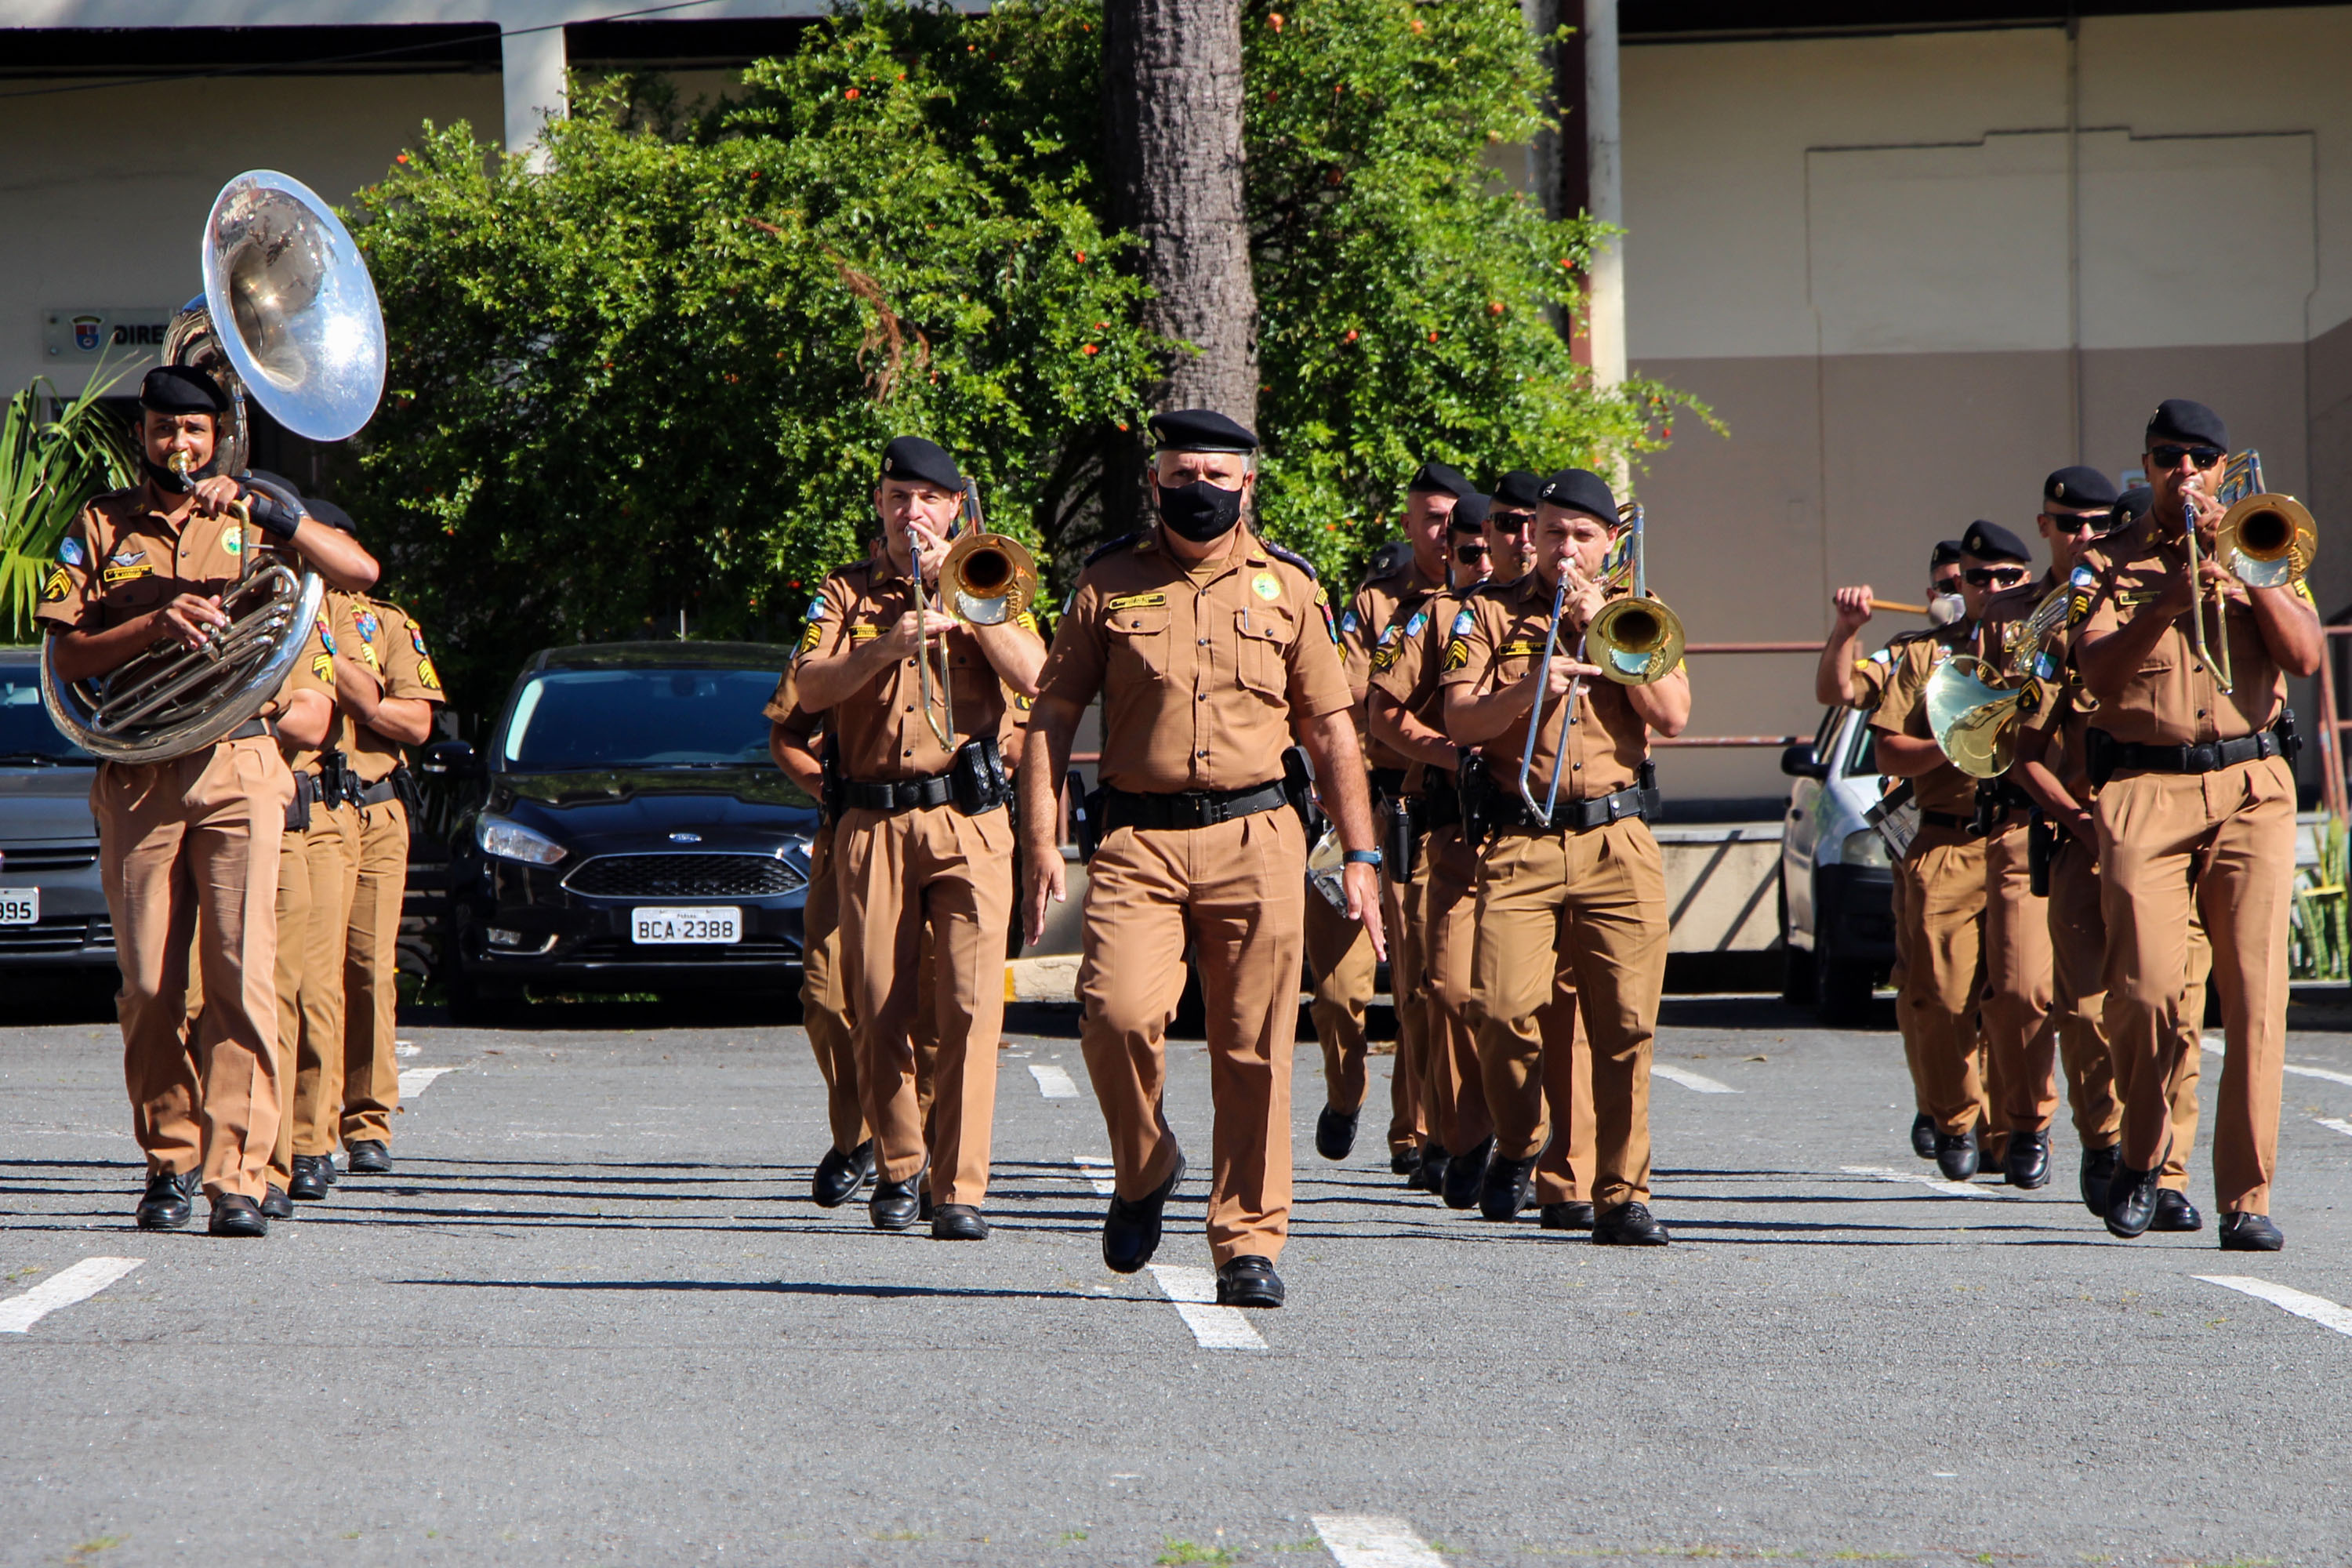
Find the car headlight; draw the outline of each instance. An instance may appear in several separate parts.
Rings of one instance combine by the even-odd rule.
[[[475,835],[481,850],[489,855],[541,866],[551,866],[562,860],[568,853],[564,847],[542,835],[502,816],[486,813],[478,819]]]
[[[1865,828],[1846,835],[1841,844],[1840,861],[1846,866],[1863,868],[1890,868],[1892,861],[1884,839],[1875,829]]]

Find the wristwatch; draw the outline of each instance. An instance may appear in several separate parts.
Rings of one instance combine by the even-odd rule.
[[[1379,868],[1383,866],[1383,854],[1378,849],[1364,850],[1348,850],[1343,857],[1343,864],[1351,865],[1361,864]]]

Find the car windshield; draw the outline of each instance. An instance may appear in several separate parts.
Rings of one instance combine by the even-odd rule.
[[[768,764],[769,721],[762,711],[776,688],[775,675],[755,669],[669,668],[564,670],[532,678],[518,696],[499,749],[502,767],[528,772]]]
[[[97,759],[57,731],[41,701],[37,664],[12,660],[0,666],[0,765],[40,765],[44,763],[94,763]]]

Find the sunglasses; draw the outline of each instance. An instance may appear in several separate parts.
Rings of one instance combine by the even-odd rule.
[[[2101,529],[2111,521],[2112,513],[2105,511],[2089,513],[2049,512],[2042,514],[2049,518],[2057,531],[2070,534]]]
[[[1473,542],[1457,546],[1454,552],[1454,559],[1461,564],[1473,566],[1484,564],[1487,559],[1487,552],[1485,544]]]
[[[1535,514],[1528,512],[1489,511],[1488,524],[1500,533],[1514,534],[1521,532],[1535,521]]]
[[[1962,574],[1969,584],[1978,586],[2008,586],[2022,581],[2027,574],[2023,568],[2009,566],[2005,567],[1984,567],[1967,569]]]
[[[1931,580],[1931,587],[1937,595],[1948,595],[1957,594],[1962,586],[1962,575],[1957,572],[1951,574],[1936,577]]]
[[[2209,469],[2223,460],[2227,454],[2223,449],[2209,446],[2188,446],[2167,444],[2149,447],[2149,455],[2160,468],[2169,468],[2177,466],[2184,457],[2189,458],[2199,469]]]

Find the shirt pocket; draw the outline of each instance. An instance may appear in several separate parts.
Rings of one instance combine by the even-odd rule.
[[[1106,679],[1164,681],[1168,677],[1172,653],[1171,609],[1164,605],[1126,608],[1109,614],[1105,629],[1108,649]]]
[[[1286,692],[1288,655],[1298,633],[1296,624],[1286,615],[1270,607],[1253,611],[1235,612],[1237,677],[1241,687],[1278,700]]]
[[[151,572],[101,588],[102,601],[110,611],[129,614],[142,614],[163,605],[168,596],[164,579]]]

